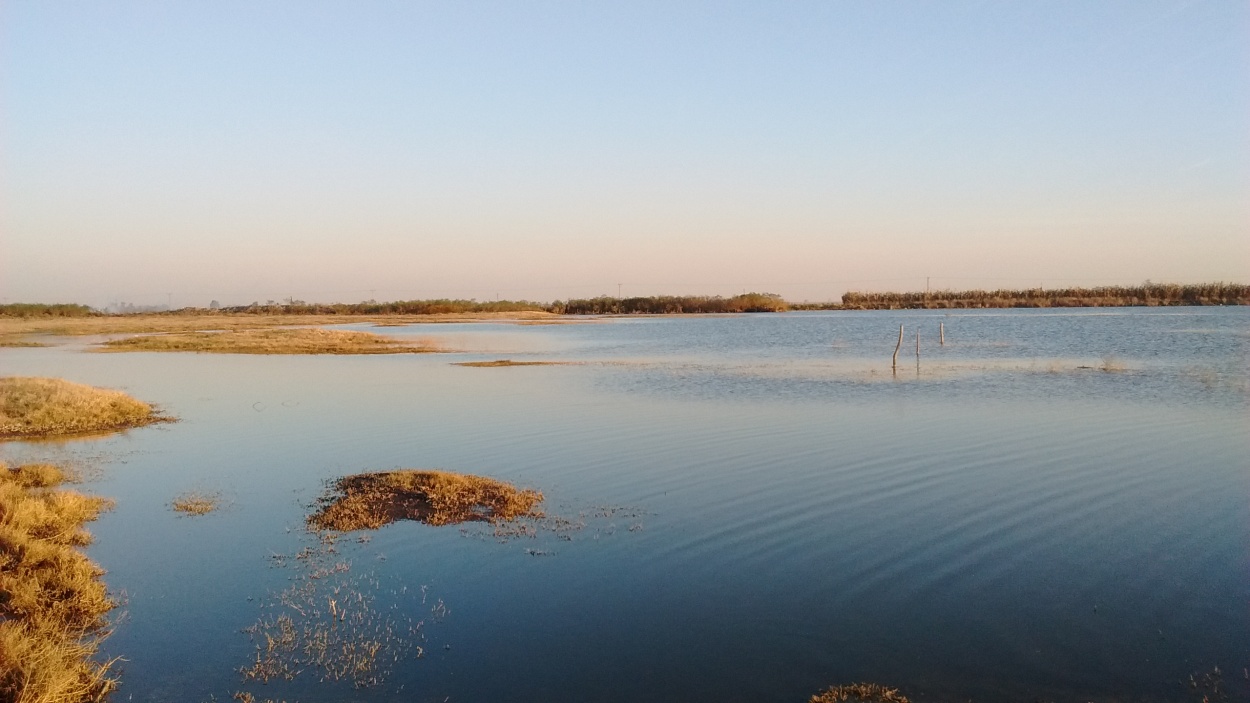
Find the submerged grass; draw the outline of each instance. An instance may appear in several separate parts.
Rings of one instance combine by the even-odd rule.
[[[531,489],[519,489],[510,484],[489,478],[436,470],[397,470],[346,476],[334,482],[320,502],[319,509],[308,518],[309,525],[318,530],[347,531],[378,528],[397,520],[413,520],[436,526],[473,521],[501,522],[523,517],[542,516],[536,507],[543,499],[542,493]]]
[[[112,661],[100,663],[92,659],[105,632],[105,615],[115,606],[100,579],[103,571],[76,548],[90,543],[92,537],[81,526],[112,505],[107,499],[56,489],[66,478],[60,469],[44,463],[10,468],[0,463],[0,700],[18,703],[72,703],[102,700],[117,684],[108,674]]]
[[[135,399],[122,392],[79,384],[60,379],[29,377],[0,377],[0,439],[34,438],[84,434],[131,428],[169,420],[157,413],[151,405]]]
[[[377,354],[418,353],[440,351],[429,341],[407,342],[367,332],[319,329],[315,328],[285,329],[234,330],[219,332],[189,332],[139,336],[108,341],[101,346],[100,351],[147,351],[258,354]]]
[[[846,702],[879,703],[910,703],[909,699],[900,693],[898,689],[873,683],[855,683],[831,687],[820,693],[812,696],[809,703],[839,703]]]

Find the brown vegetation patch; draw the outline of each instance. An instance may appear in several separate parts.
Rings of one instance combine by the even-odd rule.
[[[252,354],[384,354],[433,352],[439,350],[430,342],[407,342],[369,332],[301,328],[289,329],[237,330],[219,332],[194,332],[137,336],[105,342],[101,351],[154,351]]]
[[[511,484],[484,477],[433,470],[397,470],[348,476],[335,481],[320,502],[320,508],[307,519],[311,527],[322,530],[347,531],[378,528],[397,520],[413,520],[436,526],[473,521],[497,522],[542,515],[535,507],[543,500],[542,492],[517,488]]]
[[[835,686],[811,697],[810,703],[841,703],[847,701],[869,703],[910,703],[909,699],[900,693],[898,689],[873,683],[856,683],[845,685]]]
[[[171,503],[171,508],[176,512],[193,516],[205,515],[218,509],[221,504],[221,494],[193,491],[177,495]]]
[[[60,470],[50,465],[28,465],[11,469],[0,463],[0,696],[0,700],[31,703],[69,703],[100,700],[117,685],[107,674],[112,661],[101,663],[92,660],[105,633],[105,615],[115,606],[99,578],[104,572],[76,548],[90,543],[92,537],[81,526],[112,505],[107,499],[55,489],[65,478]]]
[[[58,379],[27,377],[0,377],[0,439],[33,438],[85,434],[126,429],[169,420],[159,415],[150,405],[119,391],[98,388]]]
[[[569,365],[573,362],[545,361],[516,361],[508,359],[499,359],[501,360],[485,361],[457,362],[452,365],[468,367],[498,367],[521,366],[540,366],[563,365]]]
[[[33,348],[46,347],[51,345],[43,343],[20,338],[8,338],[0,337],[0,348]]]
[[[275,306],[255,309],[248,308],[247,312],[229,313],[190,310],[158,314],[94,315],[82,317],[42,316],[25,317],[0,315],[0,337],[18,337],[26,335],[80,336],[114,334],[143,334],[261,329],[342,324],[349,322],[394,325],[426,323],[498,322],[557,319],[554,315],[544,312],[488,312],[400,314],[379,311],[369,312],[333,312],[298,309],[292,306]]]

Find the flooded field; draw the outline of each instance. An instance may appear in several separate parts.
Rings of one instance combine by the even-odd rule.
[[[261,356],[155,352],[85,353],[86,344],[0,349],[0,374],[51,377],[127,391],[179,420],[104,438],[0,444],[0,458],[13,464],[42,459],[90,469],[82,490],[113,498],[117,507],[92,525],[91,555],[123,602],[102,653],[123,658],[115,701],[227,701],[237,692],[286,701],[803,701],[827,686],[864,681],[895,686],[914,701],[1250,701],[1250,312],[1243,308],[802,313],[752,316],[631,318],[558,325],[475,323],[400,327],[342,326],[463,352],[356,356]],[[543,493],[542,517],[437,525],[404,519],[372,530],[310,532],[306,521],[331,482],[344,476],[403,468],[436,469],[493,478]],[[214,500],[204,512],[174,510],[187,496]],[[897,369],[890,364],[903,325]]]

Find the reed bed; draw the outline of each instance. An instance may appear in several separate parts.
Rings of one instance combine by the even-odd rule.
[[[153,407],[122,392],[79,384],[61,379],[30,377],[0,377],[0,440],[64,436],[121,430],[169,420],[158,413]]]
[[[219,332],[192,332],[136,336],[104,342],[97,350],[113,352],[138,351],[250,354],[268,355],[279,354],[342,354],[346,355],[369,354],[426,353],[441,350],[430,341],[407,342],[369,332],[301,328],[289,329],[234,330]]]
[[[508,483],[489,478],[436,470],[413,470],[409,469],[346,476],[332,483],[326,494],[321,498],[318,510],[308,518],[308,524],[314,529],[340,532],[378,528],[398,520],[413,520],[436,526],[475,521],[499,523],[522,517],[539,517],[543,514],[536,508],[543,499],[542,492],[529,489],[519,489]]]
[[[91,543],[91,535],[81,527],[112,506],[109,500],[57,488],[66,478],[61,470],[45,463],[10,468],[0,463],[0,700],[16,703],[74,703],[103,700],[118,682],[108,674],[113,661],[100,662],[93,659],[101,640],[107,635],[105,615],[115,606],[101,580],[104,571],[76,548]]]

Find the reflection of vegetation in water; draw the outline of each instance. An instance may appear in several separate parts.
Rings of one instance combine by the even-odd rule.
[[[155,351],[253,354],[377,354],[418,353],[438,351],[437,347],[428,342],[406,342],[367,332],[300,328],[290,329],[235,330],[219,332],[189,332],[139,336],[108,341],[101,347],[100,351]]]
[[[424,619],[416,620],[401,613],[425,606],[434,622],[448,615],[442,600],[431,602],[427,587],[421,586],[419,592],[404,585],[384,594],[381,582],[371,573],[354,573],[351,561],[341,556],[334,533],[321,533],[315,546],[306,547],[293,557],[277,556],[274,561],[280,566],[294,565],[299,571],[293,584],[276,596],[256,623],[245,629],[256,645],[253,660],[240,669],[244,682],[266,683],[272,680],[293,680],[305,673],[323,682],[346,681],[359,688],[383,683],[396,663],[421,658],[425,652]],[[378,605],[378,595],[421,600],[410,608],[385,608]]]
[[[91,535],[81,527],[111,505],[110,500],[55,488],[66,479],[62,471],[50,465],[26,465],[11,469],[0,463],[0,696],[0,700],[33,703],[69,703],[101,699],[116,686],[116,680],[107,676],[113,661],[98,662],[91,660],[106,633],[105,615],[115,606],[100,579],[103,571],[76,548],[91,543]]]
[[[347,531],[377,528],[398,520],[413,520],[433,525],[442,525],[473,521],[503,522],[526,516],[541,515],[536,506],[543,500],[542,492],[520,488],[495,479],[435,470],[397,470],[395,471],[357,474],[336,480],[321,501],[319,510],[308,518],[309,525],[320,530]]]
[[[900,693],[898,689],[873,683],[855,683],[846,685],[834,686],[811,697],[810,703],[840,703],[848,701],[853,702],[876,703],[910,703],[909,699]]]
[[[125,429],[169,420],[157,413],[153,407],[122,392],[74,383],[61,379],[26,377],[0,377],[0,439],[52,437]]]

